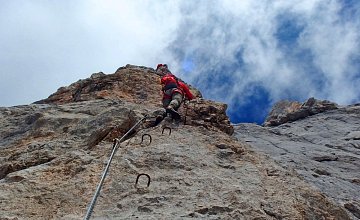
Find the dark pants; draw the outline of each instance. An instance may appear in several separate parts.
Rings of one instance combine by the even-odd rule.
[[[165,93],[167,96],[167,97],[163,99],[163,106],[164,108],[171,107],[175,110],[177,110],[180,106],[181,103],[183,99],[183,95],[181,93],[177,92],[174,92],[173,94],[173,89],[170,89],[165,92]]]

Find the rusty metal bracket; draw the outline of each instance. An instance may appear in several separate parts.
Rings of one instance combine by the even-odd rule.
[[[150,134],[143,134],[142,137],[141,143],[139,144],[142,144],[144,140],[144,137],[147,136],[149,137],[149,144],[147,145],[150,145],[152,141],[152,138]]]
[[[169,130],[169,137],[171,134],[171,128],[169,127],[164,127],[162,131],[162,134],[164,134],[164,130],[167,129]]]
[[[188,109],[188,107],[189,109],[188,104],[184,104],[185,108],[185,114],[184,121],[184,125],[186,125],[186,121]]]
[[[135,188],[137,188],[137,186],[140,176],[146,176],[148,179],[147,187],[149,187],[151,180],[150,176],[148,174],[142,173],[140,175],[139,173],[136,179]]]

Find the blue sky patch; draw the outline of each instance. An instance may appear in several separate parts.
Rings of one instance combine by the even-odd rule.
[[[341,18],[346,21],[352,20],[358,18],[360,11],[360,1],[358,0],[339,0],[340,3],[342,7],[341,8],[339,12]]]
[[[183,62],[182,63],[182,69],[185,73],[189,73],[192,72],[195,66],[195,65],[192,59],[190,58],[185,58]]]
[[[298,39],[300,35],[304,29],[304,25],[300,23],[300,21],[293,15],[289,13],[285,13],[285,14],[278,15],[277,19],[278,26],[276,31],[275,36],[278,41],[280,47],[284,46],[289,47],[289,49],[296,44]]]
[[[269,93],[264,87],[260,85],[253,84],[248,86],[251,91],[251,97],[245,97],[246,101],[240,104],[240,100],[243,97],[239,97],[238,100],[235,100],[233,105],[228,107],[227,113],[229,116],[232,123],[237,123],[244,122],[262,124],[271,109],[272,105],[270,98]]]

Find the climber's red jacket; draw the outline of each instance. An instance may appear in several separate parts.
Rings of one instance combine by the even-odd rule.
[[[164,96],[164,100],[166,98],[172,98],[167,94],[164,92],[170,90],[168,89],[173,89],[171,93],[171,95],[176,92],[178,92],[185,96],[186,98],[190,100],[194,98],[193,94],[191,92],[185,83],[178,81],[177,77],[174,75],[170,73],[168,73],[161,78],[161,83]]]

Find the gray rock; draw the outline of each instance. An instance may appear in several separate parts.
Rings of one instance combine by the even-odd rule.
[[[161,96],[159,78],[151,68],[128,65],[109,75],[96,74],[91,77],[61,88],[47,99],[41,100],[32,105],[0,108],[0,218],[11,219],[83,219],[114,145],[114,139],[122,137],[134,124],[146,115],[151,115],[121,142],[114,157],[92,215],[93,219],[187,219],[191,218],[212,219],[350,219],[358,214],[358,196],[359,178],[358,174],[359,140],[350,132],[359,131],[359,124],[349,123],[348,116],[357,123],[359,111],[358,106],[332,111],[319,112],[310,101],[305,105],[317,112],[316,120],[308,124],[288,123],[270,129],[253,125],[238,125],[237,135],[243,142],[230,135],[235,132],[226,115],[226,104],[201,99],[201,93],[195,93],[197,98],[179,110],[184,119],[180,123],[167,118],[154,127],[154,118],[159,112]],[[143,176],[136,181],[139,174],[150,175],[150,182]],[[333,125],[340,128],[334,130]]]
[[[295,171],[299,176],[322,192],[327,196],[340,205],[347,204],[349,200],[360,203],[360,187],[359,183],[360,175],[360,143],[359,139],[360,123],[360,106],[349,106],[311,115],[296,121],[289,122],[273,127],[264,127],[252,124],[238,124],[235,128],[235,136],[241,141],[247,142],[256,151],[262,152],[268,155],[276,161],[284,168]],[[357,215],[356,206],[347,205],[347,210],[352,213],[354,220]]]
[[[154,128],[145,123],[141,126],[122,143],[112,162],[110,169],[92,216],[99,219],[107,218],[114,219],[176,219],[191,218],[216,219],[266,219],[277,218],[316,219],[320,218],[349,219],[345,210],[353,210],[352,206],[343,207],[334,204],[295,175],[275,163],[272,159],[252,151],[247,144],[237,141],[226,133],[201,126],[178,124],[164,121]],[[109,100],[90,100],[88,101],[56,105],[34,105],[0,109],[1,118],[0,161],[1,172],[0,183],[0,192],[1,214],[9,218],[42,219],[80,219],[84,217],[88,205],[94,193],[113,145],[113,138],[123,135],[132,125],[146,114],[158,109],[124,101],[116,102]],[[147,173],[151,178],[151,183],[147,188],[147,180],[141,178],[135,188],[135,179],[139,173]],[[141,140],[144,134],[151,136],[153,141]],[[171,127],[171,132],[163,132],[165,127]],[[254,130],[265,129],[260,127]]]
[[[289,122],[290,122],[305,118],[312,115],[320,113],[325,111],[337,109],[338,108],[337,104],[326,100],[316,100],[315,98],[311,98],[302,104],[298,102],[294,101],[294,102],[284,100],[279,102],[275,104],[265,121],[263,126],[275,126]]]

